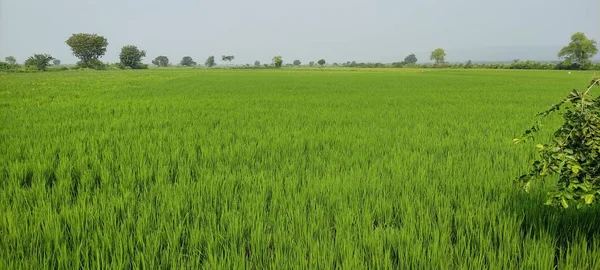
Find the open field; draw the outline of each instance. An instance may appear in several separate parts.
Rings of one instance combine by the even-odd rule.
[[[537,185],[526,195],[512,184],[512,179],[526,171],[534,155],[533,144],[513,145],[512,140],[532,124],[535,114],[563,98],[572,88],[585,88],[592,72],[524,71],[374,69],[348,70],[254,70],[156,69],[139,71],[67,72],[0,75],[0,269],[53,268],[65,269],[90,268],[284,269],[288,268],[504,269],[600,269],[600,208],[563,212],[543,206],[547,186]],[[541,137],[548,138],[559,122],[551,118]]]

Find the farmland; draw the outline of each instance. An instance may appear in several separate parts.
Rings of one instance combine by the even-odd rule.
[[[79,71],[0,75],[0,269],[35,268],[99,268],[284,269],[288,268],[349,269],[377,268],[422,269],[600,269],[600,216],[598,207],[562,210],[542,206],[550,183],[534,185],[528,195],[511,183],[513,178],[527,171],[536,151],[531,144],[516,145],[511,141],[531,125],[535,114],[560,100],[573,88],[584,88],[593,72],[488,70],[352,69],[209,70],[203,69],[155,69],[118,71]],[[548,120],[539,140],[548,140],[560,121],[555,117]]]

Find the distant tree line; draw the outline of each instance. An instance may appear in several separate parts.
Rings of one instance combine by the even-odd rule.
[[[578,32],[571,36],[571,42],[561,49],[557,55],[561,61],[549,63],[516,60],[511,63],[474,63],[470,60],[463,63],[447,63],[446,58],[446,51],[442,48],[438,48],[432,51],[429,58],[433,63],[419,63],[414,53],[405,57],[403,61],[389,64],[381,63],[358,63],[354,61],[343,63],[333,63],[332,66],[352,67],[357,68],[383,68],[387,67],[394,68],[461,68],[468,69],[472,68],[493,69],[539,69],[600,70],[600,63],[594,63],[590,60],[598,53],[597,42],[586,37],[584,33]],[[71,49],[73,55],[79,59],[74,68],[86,68],[99,70],[108,69],[147,69],[148,65],[142,62],[147,53],[134,45],[123,46],[119,55],[119,62],[114,64],[104,63],[100,60],[104,55],[108,46],[108,40],[104,37],[96,34],[82,33],[77,33],[68,38],[65,42]],[[10,56],[6,57],[4,62],[0,61],[0,71],[10,71],[37,70],[44,71],[51,66],[60,66],[61,61],[48,54],[35,54],[24,61],[23,67],[17,63],[16,57]],[[253,67],[246,63],[245,68],[273,67],[278,68],[284,66],[283,56],[277,55],[272,58],[271,64],[262,64],[256,60]],[[167,56],[161,55],[150,62],[157,67],[167,67],[172,65]],[[191,56],[184,56],[179,63],[179,66],[196,66],[197,64]],[[216,66],[215,57],[209,55],[204,64],[208,68]],[[235,59],[235,55],[222,55],[221,60],[230,63]],[[284,64],[286,66],[302,66],[302,61],[295,60],[291,63]],[[325,59],[321,59],[316,62],[321,68],[326,65]],[[315,66],[315,61],[308,62],[309,67]],[[63,66],[55,70],[65,70],[69,68]]]

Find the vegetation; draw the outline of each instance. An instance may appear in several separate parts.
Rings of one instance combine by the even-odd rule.
[[[195,66],[198,64],[194,61],[193,61],[192,57],[188,56],[184,56],[186,57],[183,57],[180,63],[181,66]]]
[[[321,60],[318,60],[317,64],[319,64],[322,68],[326,63],[327,62],[323,59],[319,59]]]
[[[300,66],[301,65],[301,61],[299,60],[294,60],[293,63],[294,66]]]
[[[446,54],[443,48],[438,48],[431,53],[430,60],[436,61],[434,62],[439,65],[443,65],[445,62],[445,58]]]
[[[5,57],[6,64],[7,62],[10,65],[16,65],[17,63],[16,58],[13,56],[7,56],[9,57]]]
[[[128,67],[132,69],[146,69],[148,66],[142,63],[142,58],[146,56],[146,52],[143,50],[139,50],[136,46],[132,45],[128,45],[123,47],[119,56],[120,60],[120,64],[124,67]]]
[[[209,56],[205,62],[205,66],[209,67],[209,68],[214,66],[216,65],[214,56]]]
[[[588,80],[593,72],[473,70],[403,69],[351,70],[244,70],[153,69],[138,71],[4,73],[0,75],[0,226],[0,269],[138,269],[329,269],[599,269],[600,242],[600,203],[577,211],[574,206],[561,211],[542,206],[551,183],[531,185],[528,196],[507,182],[524,170],[537,153],[525,145],[510,146],[512,137],[530,124],[530,117],[564,95],[564,89]],[[541,130],[535,138],[545,141],[552,137],[552,130]],[[546,126],[560,126],[561,119],[547,118]]]
[[[554,105],[549,109],[537,115],[546,117],[551,113],[565,109],[563,113],[564,123],[555,133],[551,144],[539,144],[535,147],[538,149],[540,158],[533,163],[533,167],[530,173],[520,177],[517,181],[527,190],[533,180],[546,178],[551,175],[558,175],[559,177],[556,190],[548,194],[549,198],[545,204],[560,206],[568,209],[570,200],[578,202],[578,208],[587,205],[598,202],[597,198],[600,194],[600,97],[593,97],[589,91],[596,85],[600,86],[600,78],[593,79],[587,90],[583,92],[574,90],[564,99],[559,103]],[[523,137],[515,139],[516,143],[533,138],[534,133],[540,130],[539,120],[531,129],[527,130]]]
[[[157,56],[152,62],[152,64],[161,67],[166,67],[170,65],[169,60],[167,56]]]
[[[51,56],[47,54],[34,54],[34,55],[28,58],[25,62],[25,66],[34,67],[41,71],[45,71],[48,66],[50,66],[50,61],[54,60],[55,59]]]
[[[258,60],[254,62],[254,66],[256,67],[260,67],[261,65],[260,60],[259,62]]]
[[[235,59],[236,58],[232,55],[222,55],[222,61],[227,61],[231,63],[231,61]]]
[[[81,33],[73,34],[66,42],[67,45],[70,46],[74,56],[75,56],[81,60],[79,65],[86,68],[101,69],[104,65],[98,60],[105,54],[108,44],[107,40],[105,37],[95,34]]]
[[[416,64],[418,60],[416,56],[414,55],[416,54],[411,54],[406,57],[405,56],[404,63],[407,64]]]
[[[562,48],[558,54],[558,57],[564,59],[563,65],[572,69],[590,69],[591,63],[591,58],[597,54],[598,50],[596,46],[596,41],[587,38],[584,33],[578,32],[571,36],[571,42],[566,46]]]
[[[62,63],[61,62],[59,59],[54,59],[53,61],[53,65],[58,66]]]
[[[278,68],[280,68],[281,67],[283,63],[282,56],[274,56],[272,60],[273,65]]]

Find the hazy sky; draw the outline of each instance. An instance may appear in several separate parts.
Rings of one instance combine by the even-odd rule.
[[[361,0],[224,0],[218,1],[168,0],[0,0],[0,59],[13,54],[20,63],[33,53],[48,53],[66,63],[73,63],[77,61],[64,41],[73,33],[86,32],[105,36],[109,43],[108,50],[102,61],[116,62],[121,46],[132,44],[147,51],[146,63],[158,55],[167,55],[173,63],[188,54],[201,64],[210,54],[219,57],[224,54],[236,55],[235,64],[252,63],[256,60],[266,63],[279,53],[287,64],[298,58],[304,63],[324,57],[329,63],[350,61],[369,62],[388,62],[401,61],[408,54],[415,53],[420,61],[428,60],[430,51],[439,47],[446,49],[448,61],[529,59],[536,60],[555,60],[557,51],[568,42],[572,33],[579,31],[600,42],[600,0]]]

